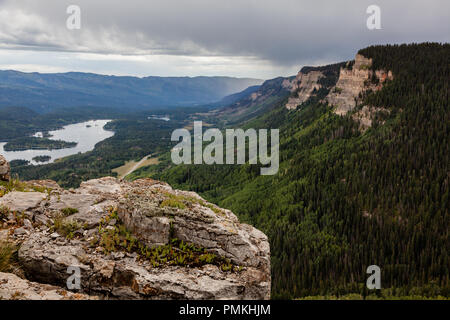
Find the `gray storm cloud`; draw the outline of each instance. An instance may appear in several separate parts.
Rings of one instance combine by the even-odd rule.
[[[350,58],[357,49],[373,44],[432,41],[448,42],[450,26],[450,0],[417,1],[355,0],[330,1],[318,0],[311,1],[289,0],[266,1],[262,0],[229,0],[225,1],[205,0],[130,0],[126,1],[108,0],[38,0],[0,0],[0,48],[128,55],[179,55],[196,57],[233,56],[248,57],[268,62],[274,65],[284,66],[321,61],[335,61]],[[66,7],[75,3],[81,8],[82,30],[69,30],[65,27],[67,18]],[[382,30],[371,31],[366,28],[367,8],[371,3],[381,7]]]

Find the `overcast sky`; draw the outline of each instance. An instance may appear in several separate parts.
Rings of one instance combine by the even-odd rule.
[[[12,69],[29,72],[51,72],[80,71],[106,74],[146,76],[150,75],[171,76],[222,75],[268,79],[278,76],[295,75],[303,65],[315,65],[352,59],[357,50],[372,44],[421,42],[426,41],[450,42],[450,0],[403,0],[399,1],[369,0],[204,0],[0,0],[0,69]],[[381,7],[381,30],[369,30],[366,26],[367,15],[366,10],[371,3]],[[67,7],[74,4],[81,8],[81,30],[70,30],[66,28]]]

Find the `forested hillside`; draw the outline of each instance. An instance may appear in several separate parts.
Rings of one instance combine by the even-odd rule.
[[[286,99],[279,101],[262,115],[237,127],[280,128],[280,170],[275,176],[260,176],[258,166],[193,165],[141,170],[140,176],[151,175],[180,188],[197,191],[209,200],[230,209],[242,218],[269,235],[272,255],[272,297],[296,298],[314,295],[357,293],[367,294],[365,287],[367,266],[375,264],[381,267],[383,294],[396,295],[449,296],[449,227],[450,223],[449,208],[449,137],[450,110],[449,106],[450,44],[425,43],[421,44],[370,47],[359,51],[363,56],[373,59],[372,70],[391,70],[394,78],[386,83],[380,91],[367,93],[358,107],[345,116],[336,115],[321,99],[310,100],[290,112],[284,106]],[[376,117],[371,127],[364,131],[353,117],[365,105],[382,108],[388,111]]]

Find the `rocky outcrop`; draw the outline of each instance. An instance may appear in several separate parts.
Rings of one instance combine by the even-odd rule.
[[[65,285],[68,277],[67,270],[69,266],[78,266],[81,270],[81,291],[107,298],[125,299],[269,299],[269,282],[266,276],[262,271],[252,268],[247,268],[239,273],[223,272],[217,266],[208,264],[201,267],[195,268],[176,266],[169,266],[162,268],[154,268],[149,262],[140,259],[135,255],[127,253],[117,253],[107,256],[94,248],[90,248],[82,241],[68,241],[62,237],[57,237],[39,232],[32,235],[22,246],[19,252],[21,263],[29,276],[39,282],[56,284],[61,286]]]
[[[195,193],[175,190],[165,183],[149,179],[127,182],[108,177],[82,183],[79,189],[63,190],[52,181],[34,181],[29,184],[43,192],[22,192],[13,191],[0,198],[0,207],[6,207],[12,212],[0,225],[8,230],[9,240],[20,244],[19,263],[29,281],[66,287],[69,267],[79,267],[81,272],[81,289],[76,293],[103,298],[124,299],[270,299],[270,250],[267,238],[263,233],[249,225],[241,224],[233,213],[209,203]]]
[[[0,156],[0,181],[9,181],[10,179],[10,168],[9,164],[6,160],[1,154]]]
[[[48,196],[44,193],[36,192],[19,192],[15,191],[11,192],[0,198],[0,207],[8,207],[11,211],[24,212],[35,208]]]
[[[22,279],[15,275],[10,273],[0,273],[0,298],[7,300],[96,300],[97,298],[82,294],[70,292],[59,287],[29,281]]]
[[[385,115],[390,113],[390,110],[385,108],[375,107],[363,106],[362,108],[353,114],[352,115],[353,120],[357,121],[359,124],[359,131],[364,132],[369,128],[371,127],[374,120],[377,115],[381,115],[383,114]],[[382,125],[385,122],[381,122]]]
[[[307,101],[315,91],[320,90],[321,86],[318,82],[319,79],[324,76],[322,72],[318,71],[314,71],[304,72],[300,71],[296,77],[292,82],[291,91],[293,96],[289,97],[286,107],[289,110],[298,108],[297,106]]]
[[[233,263],[244,266],[259,268],[268,272],[270,263],[268,255],[269,249],[266,236],[258,230],[248,225],[240,224],[237,218],[232,212],[208,203],[195,193],[177,190],[173,190],[169,185],[160,183],[149,183],[144,180],[134,182],[133,186],[126,192],[126,196],[121,201],[118,212],[120,218],[124,221],[126,226],[136,234],[138,238],[150,246],[168,244],[170,237],[170,231],[178,239],[197,245],[226,258],[230,259]],[[167,200],[181,203],[186,202],[190,204],[183,208],[175,208],[160,205]]]
[[[334,88],[332,88],[326,99],[329,104],[335,107],[334,111],[336,114],[343,115],[352,110],[360,101],[360,94],[370,89],[375,91],[380,90],[383,84],[387,79],[392,80],[393,76],[391,71],[378,70],[374,72],[371,69],[372,63],[372,59],[365,58],[363,55],[357,54],[352,66],[341,68],[339,78]],[[373,75],[379,82],[376,84],[371,81]]]

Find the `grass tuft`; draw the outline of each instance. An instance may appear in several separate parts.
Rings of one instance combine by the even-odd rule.
[[[75,208],[67,207],[69,208],[63,208],[61,211],[63,215],[67,217],[68,216],[72,215],[79,212],[79,210]]]
[[[1,241],[0,244],[0,272],[11,272],[14,268],[14,267],[18,262],[17,254],[17,250],[18,250],[16,245],[9,243],[5,241]]]
[[[15,191],[20,192],[38,192],[51,194],[49,193],[53,190],[52,189],[40,186],[36,186],[30,185],[17,179],[12,179],[9,181],[0,181],[0,187],[4,187],[0,189],[0,197],[2,197],[8,193],[11,192]]]
[[[78,229],[83,229],[83,225],[82,225],[76,221],[66,221],[64,220],[65,216],[61,215],[54,218],[54,221],[52,226],[50,226],[50,231],[52,232],[56,232],[60,235],[65,237],[68,239],[73,239],[75,235],[75,231],[80,230]]]
[[[182,202],[175,199],[166,199],[161,202],[160,207],[170,207],[174,208],[185,209],[186,207],[186,205]]]

